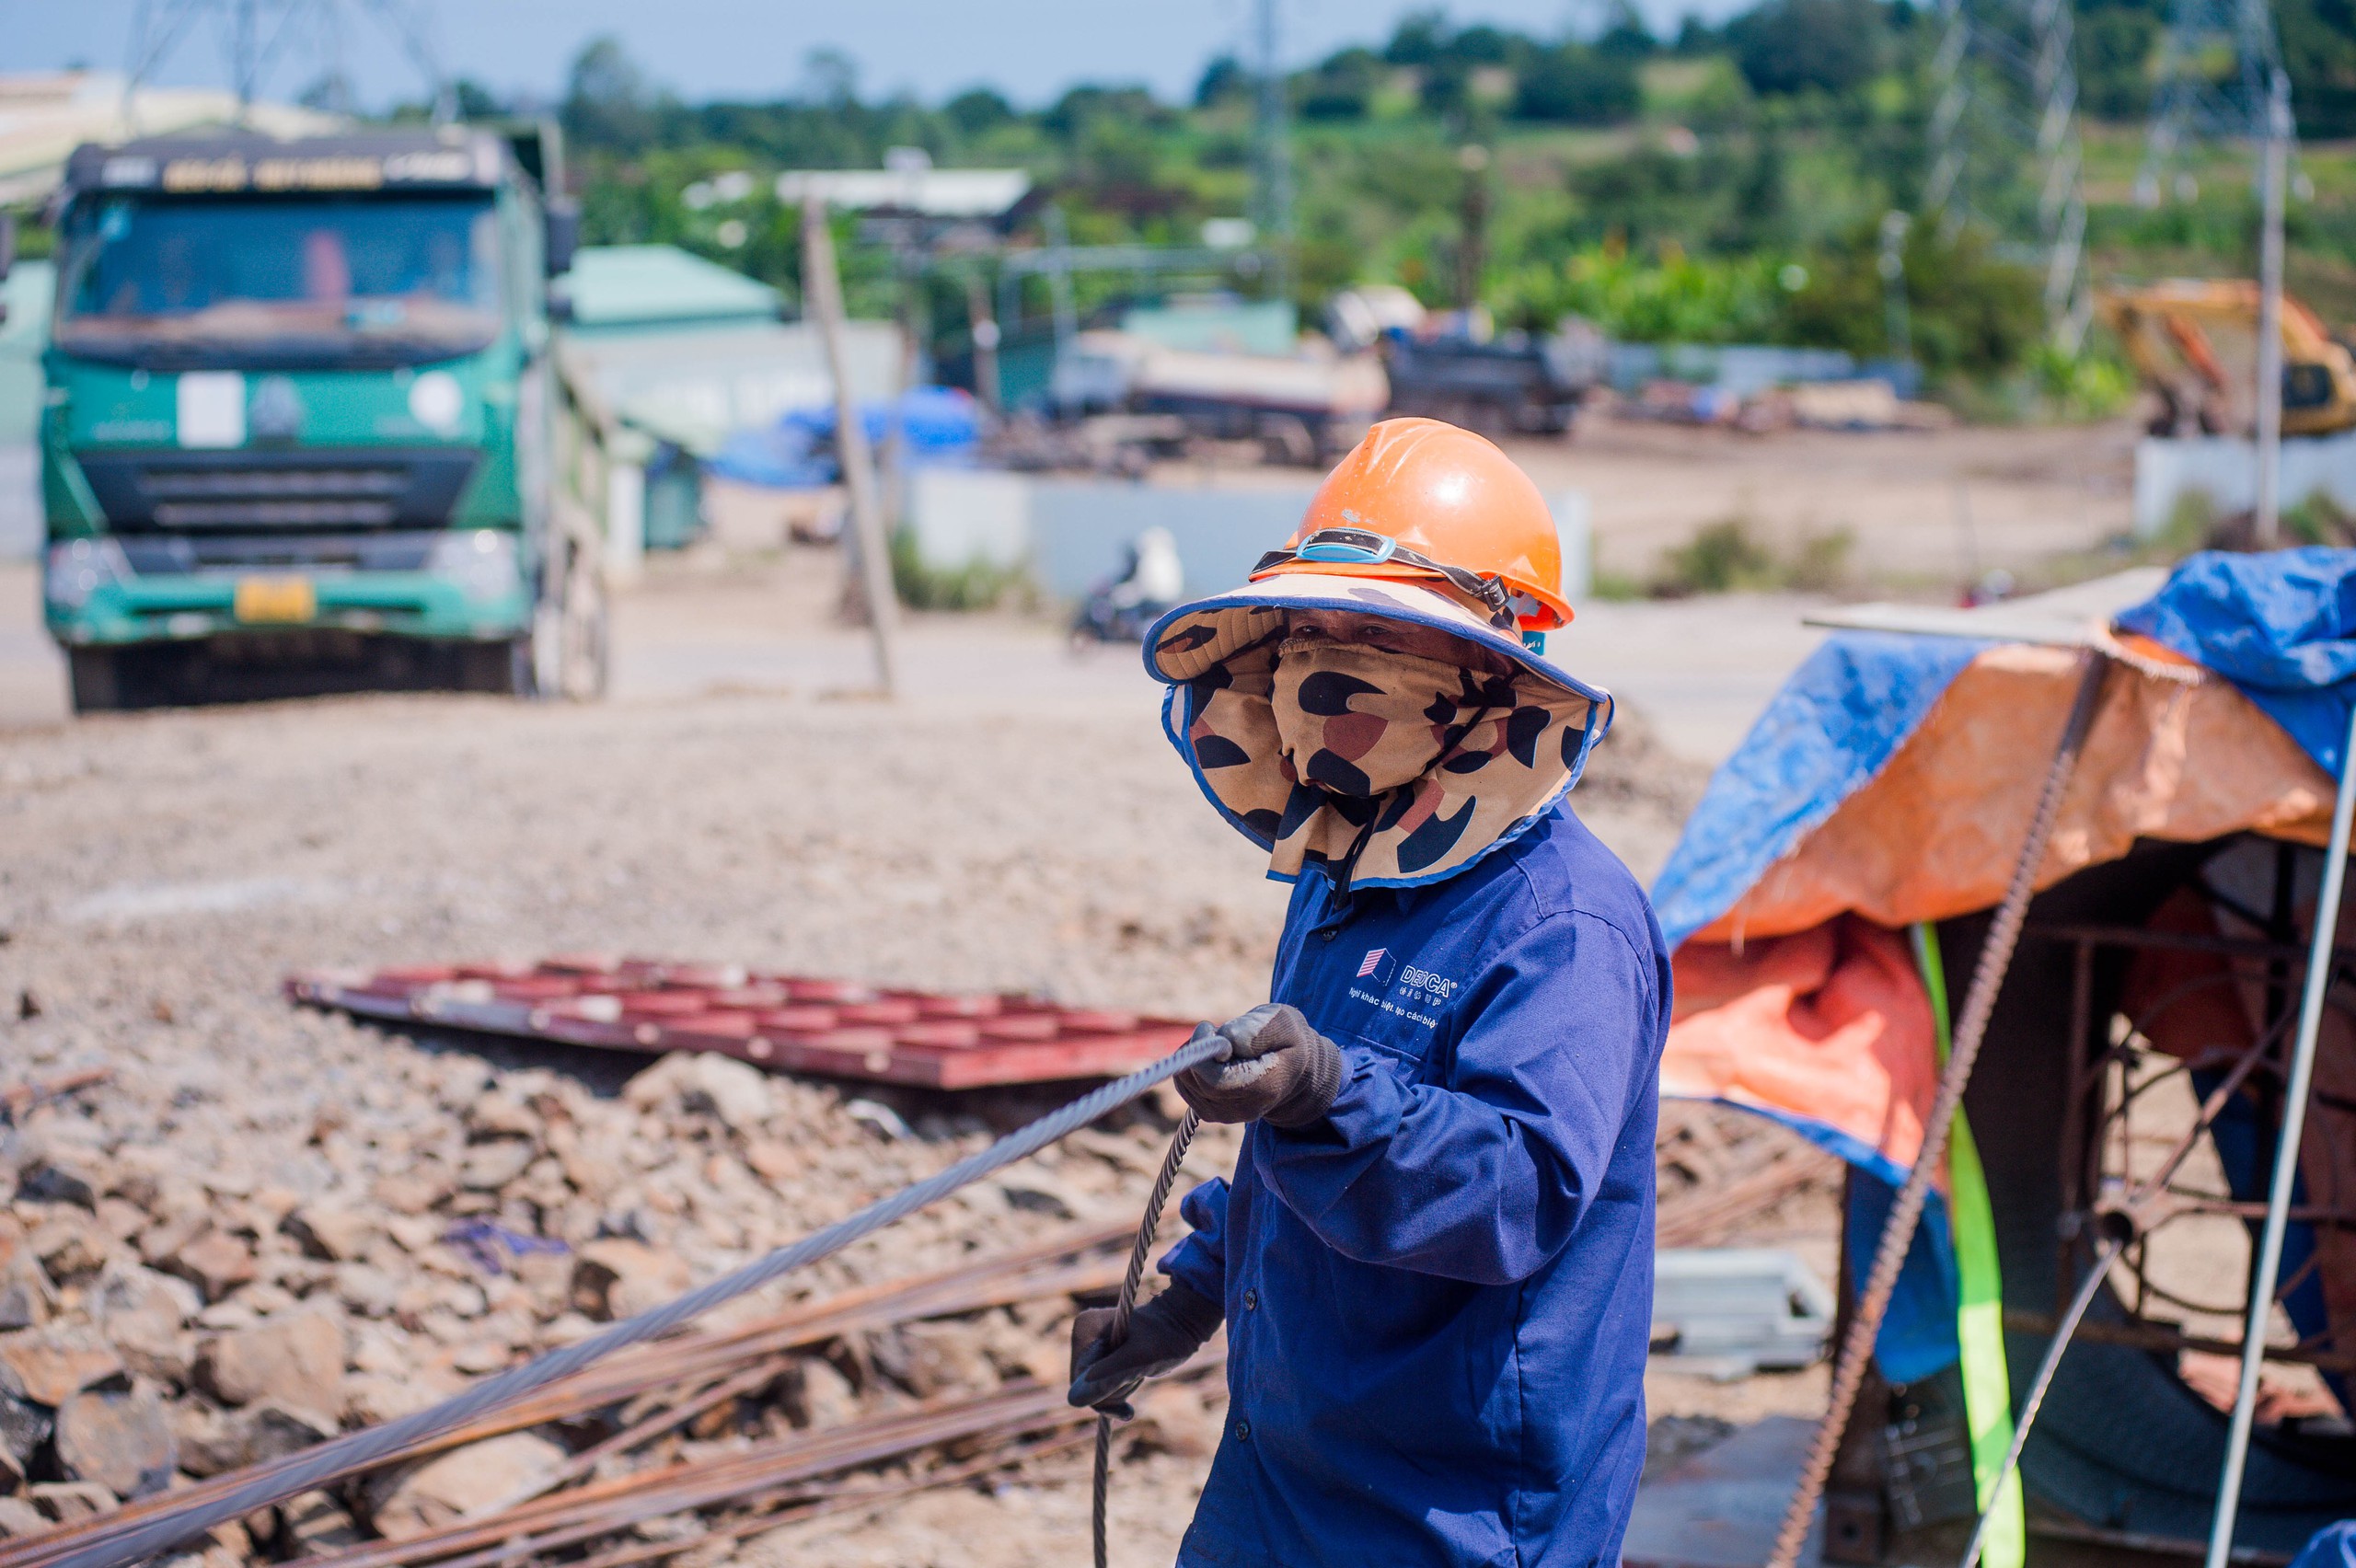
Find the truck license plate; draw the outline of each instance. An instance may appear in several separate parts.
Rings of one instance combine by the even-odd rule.
[[[235,588],[234,615],[239,622],[269,624],[307,623],[317,617],[316,587],[307,577],[249,577],[239,580]]]

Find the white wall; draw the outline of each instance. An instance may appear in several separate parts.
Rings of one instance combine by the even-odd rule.
[[[2256,504],[2257,471],[2255,443],[2246,439],[2220,436],[2183,438],[2147,437],[2138,443],[2135,453],[2132,524],[2139,539],[2162,534],[2183,495],[2203,492],[2218,516],[2250,511]],[[2280,493],[2284,507],[2293,506],[2320,491],[2343,510],[2356,513],[2356,431],[2336,436],[2291,438],[2282,441]]]
[[[1119,569],[1126,543],[1146,527],[1163,526],[1176,538],[1190,595],[1207,594],[1242,582],[1263,553],[1279,544],[1295,530],[1316,488],[1311,483],[1263,488],[1182,488],[980,470],[926,469],[913,474],[906,524],[913,532],[918,558],[929,568],[951,571],[979,561],[1004,568],[1028,563],[1041,590],[1057,597],[1075,600]],[[1590,578],[1588,505],[1584,492],[1565,490],[1549,501],[1564,542],[1564,594],[1576,601],[1588,595]]]

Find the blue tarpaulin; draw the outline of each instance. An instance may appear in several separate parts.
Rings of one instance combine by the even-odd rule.
[[[837,417],[832,405],[788,411],[768,426],[735,432],[707,464],[708,471],[739,482],[774,489],[814,489],[836,483],[839,474],[833,446]],[[923,386],[910,390],[895,400],[877,400],[861,405],[860,421],[872,449],[880,450],[897,427],[907,462],[913,467],[964,467],[972,464],[980,436],[979,411],[971,396],[958,389]]]
[[[1786,681],[1727,763],[1718,768],[1652,892],[1658,916],[1672,948],[1732,907],[1764,871],[1879,771],[1952,682],[1988,643],[1973,640],[1875,632],[1845,632],[1833,635]]]
[[[2355,691],[2345,685],[2356,673],[2356,550],[2312,548],[2252,555],[2207,552],[2185,560],[2154,597],[2118,617],[2120,630],[2142,633],[2226,677],[2294,739],[2329,775],[2339,777]]]

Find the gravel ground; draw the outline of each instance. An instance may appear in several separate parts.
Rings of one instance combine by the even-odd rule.
[[[119,1085],[88,1097],[109,1141],[152,1141],[179,1162],[235,1171],[232,1184],[309,1193],[331,1178],[311,1140],[323,1113],[443,1090],[453,1075],[525,1092],[551,1073],[610,1097],[642,1060],[430,1039],[415,1043],[283,1004],[276,986],[289,970],[587,951],[733,959],[760,967],[930,987],[1032,990],[1062,1000],[1218,1018],[1261,1000],[1283,900],[1262,859],[1211,813],[1162,737],[1145,686],[1091,674],[1049,689],[991,670],[1048,670],[1058,656],[1035,627],[917,625],[916,663],[964,659],[964,675],[893,704],[756,692],[547,708],[459,697],[369,698],[106,718],[0,736],[1,1079],[110,1063]],[[1085,1455],[1040,1460],[1019,1478],[800,1526],[746,1547],[742,1560],[990,1565],[1085,1553]],[[829,1158],[790,1200],[682,1247],[699,1276],[948,1161],[1051,1098],[1039,1092],[961,1101],[890,1096],[916,1134],[865,1161]],[[1588,824],[1649,878],[1699,784],[1698,771],[1651,744],[1633,715],[1604,746],[1576,801]],[[832,1278],[879,1277],[936,1264],[975,1239],[1007,1243],[1053,1227],[1034,1215],[977,1201],[872,1244]],[[1122,1472],[1118,1562],[1168,1562],[1203,1461],[1164,1452]],[[1820,1375],[1725,1387],[1657,1376],[1655,1400],[1669,1413],[1737,1419],[1821,1402]],[[838,1146],[851,1090],[823,1085],[793,1102]],[[1144,1183],[1097,1173],[1077,1206],[1128,1213]],[[1831,1210],[1805,1203],[1773,1224],[1823,1251]],[[663,614],[693,615],[691,584],[654,602]],[[1191,1163],[1216,1170],[1232,1151],[1215,1140]]]

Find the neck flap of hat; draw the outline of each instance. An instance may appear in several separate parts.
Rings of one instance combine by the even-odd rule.
[[[1221,636],[1164,639],[1157,650],[1160,666],[1173,682],[1165,708],[1165,728],[1213,802],[1241,832],[1270,853],[1270,876],[1289,882],[1306,867],[1322,870],[1344,886],[1416,886],[1447,879],[1523,831],[1575,783],[1593,744],[1608,722],[1609,704],[1522,666],[1496,676],[1438,666],[1430,661],[1361,654],[1348,661],[1348,678],[1322,682],[1323,691],[1302,702],[1297,676],[1280,676],[1276,665],[1287,626],[1281,610],[1235,606],[1219,612]],[[1431,726],[1431,765],[1406,782],[1370,795],[1348,794],[1301,778],[1334,770],[1300,717],[1290,718],[1298,756],[1288,756],[1277,713],[1280,701],[1294,712],[1319,710],[1334,756],[1363,755],[1380,719],[1412,706]]]

